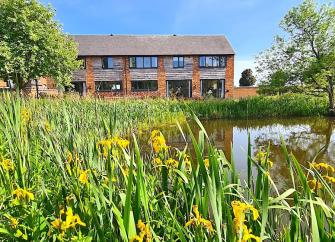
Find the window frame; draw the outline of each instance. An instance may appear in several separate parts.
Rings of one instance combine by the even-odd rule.
[[[101,58],[102,65],[102,69],[106,70],[110,69],[114,69],[114,61],[112,56],[105,56]],[[108,65],[108,61],[109,57],[112,61],[112,67],[109,67]],[[107,68],[105,65],[104,60],[107,59]]]
[[[158,80],[131,80],[131,92],[151,92],[158,91]],[[134,89],[133,84],[134,83],[141,83],[141,82],[143,83],[148,82],[152,82],[156,84],[154,89]]]
[[[185,65],[184,60],[184,56],[173,56],[172,61],[172,65],[174,69],[183,68],[184,68]],[[174,59],[176,58],[178,59],[177,62],[177,66],[174,65],[175,63]],[[181,62],[182,64],[182,65],[180,64]],[[181,60],[182,58],[182,62]]]
[[[129,59],[129,68],[132,69],[157,69],[158,67],[158,56],[130,56]],[[145,67],[144,62],[145,64],[144,59],[146,58],[150,58],[150,65],[149,67]],[[142,59],[142,67],[139,67],[137,61],[137,60]],[[135,62],[132,61],[136,60],[135,61]],[[134,67],[133,65],[134,63]]]
[[[200,58],[199,59],[198,64],[199,68],[226,68],[227,64],[227,56],[225,55],[202,55],[198,57]],[[204,65],[201,65],[201,61],[202,57],[204,61]],[[211,63],[208,63],[211,65],[207,65],[207,60],[210,60]],[[217,64],[218,65],[214,65],[215,61]]]
[[[123,88],[122,81],[95,81],[95,91],[99,93],[108,92],[113,92],[111,93],[118,92],[122,92]],[[107,89],[109,90],[105,89],[101,90],[102,89],[97,89],[98,86],[97,83],[102,83],[100,82],[111,83],[116,84],[120,84],[120,89],[114,89],[116,90],[111,89]]]

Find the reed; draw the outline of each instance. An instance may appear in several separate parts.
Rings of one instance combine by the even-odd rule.
[[[329,165],[311,163],[309,167],[302,167],[292,154],[288,152],[283,141],[282,147],[291,175],[292,187],[280,194],[270,175],[271,163],[269,149],[261,151],[254,157],[248,151],[248,177],[246,181],[241,180],[235,168],[233,157],[228,157],[212,143],[198,118],[177,101],[123,101],[107,102],[91,100],[27,100],[4,95],[0,108],[0,240],[13,241],[200,241],[334,241],[334,177],[335,169]],[[160,131],[154,130],[147,139],[151,147],[149,152],[139,145],[133,130],[142,125],[150,129],[153,123],[183,121],[185,116],[197,122],[201,130],[197,135],[189,128],[180,131],[190,136],[195,156],[190,156],[187,144],[183,150],[168,146],[164,137],[164,128]]]

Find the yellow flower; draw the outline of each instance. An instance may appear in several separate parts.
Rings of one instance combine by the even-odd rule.
[[[179,163],[178,161],[171,158],[170,157],[167,161],[166,159],[166,164],[167,168],[171,169],[172,168],[177,168]]]
[[[30,190],[23,189],[19,187],[17,189],[13,191],[13,195],[16,199],[21,200],[34,200],[34,194],[30,192],[28,191]]]
[[[88,174],[89,170],[84,170],[86,171],[81,171],[79,177],[79,182],[83,184],[84,185],[88,184],[89,179],[88,178]]]
[[[161,165],[162,165],[162,160],[159,158],[157,157],[153,159],[153,163],[158,166]]]
[[[209,233],[213,233],[214,231],[211,221],[204,219],[199,212],[197,204],[192,206],[194,217],[187,222],[186,221],[185,227],[188,227],[192,225],[201,226],[203,226]]]
[[[243,237],[238,240],[242,242],[246,242],[250,239],[254,239],[256,241],[260,241],[260,238],[252,234],[251,235],[251,230],[248,230],[247,226],[245,225],[246,217],[245,218],[246,213],[251,211],[253,215],[253,220],[257,220],[259,216],[259,214],[258,210],[253,207],[252,205],[238,201],[233,201],[232,204],[233,209],[235,230],[237,234],[242,236]]]
[[[62,220],[59,218],[55,219],[52,223],[51,221],[51,224],[55,229],[61,229],[62,227]]]
[[[326,176],[323,177],[327,182],[335,184],[335,177]]]
[[[24,108],[22,109],[21,110],[21,119],[23,123],[26,123],[30,120],[31,116],[29,110],[25,108]]]
[[[10,222],[10,227],[13,228],[17,228],[17,227],[19,223],[17,219],[13,217],[11,217],[9,218]]]
[[[12,160],[8,159],[3,159],[0,164],[1,164],[1,166],[3,169],[4,170],[8,172],[13,171],[14,171],[15,167],[14,166],[14,162],[13,164]]]
[[[67,151],[67,163],[71,163],[73,160],[73,156],[71,152],[69,151]]]
[[[142,221],[143,220],[139,220],[137,226],[137,227],[140,231],[140,233],[132,238],[131,240],[130,238],[130,242],[138,241],[141,242],[145,240],[143,239],[146,238],[146,240],[145,241],[148,242],[152,241],[152,235],[150,229],[149,224],[145,225]]]
[[[332,166],[328,164],[324,163],[311,163],[310,165],[311,169],[312,167],[320,171],[325,171],[333,173],[335,172],[335,168]]]
[[[205,159],[204,162],[205,167],[208,168],[209,168],[210,162],[209,164],[209,159]]]
[[[112,143],[116,144],[120,147],[125,149],[126,148],[128,147],[130,142],[128,140],[117,137],[115,137],[112,139]]]
[[[51,224],[55,229],[64,231],[71,228],[75,228],[78,225],[82,226],[86,226],[86,224],[80,219],[79,215],[75,214],[73,214],[73,211],[71,207],[67,208],[65,221],[61,221],[63,220],[60,218],[55,219]],[[63,213],[59,214],[62,215],[62,214]]]
[[[160,131],[156,130],[153,130],[151,134],[151,141],[153,149],[155,153],[158,153],[162,151],[166,151],[168,148],[167,144],[166,146],[166,141],[164,137]]]
[[[269,159],[267,152],[261,151],[259,151],[254,159],[259,161],[260,164],[264,166],[265,165],[268,165],[269,169],[270,168],[273,166],[273,162]],[[266,164],[265,163],[266,161]]]
[[[322,184],[318,181],[315,179],[311,180],[310,181],[309,179],[308,184],[312,190],[316,190],[322,188]]]

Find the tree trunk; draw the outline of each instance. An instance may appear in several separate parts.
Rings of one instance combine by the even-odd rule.
[[[332,81],[330,79],[329,84],[328,98],[329,100],[329,116],[335,116],[334,98],[334,89]]]

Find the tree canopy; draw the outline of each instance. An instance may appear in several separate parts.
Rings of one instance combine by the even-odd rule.
[[[256,82],[256,78],[255,78],[251,69],[246,69],[241,73],[241,77],[239,81],[240,86],[253,86]]]
[[[329,4],[325,4],[318,6],[313,0],[305,0],[302,4],[289,10],[280,24],[285,33],[283,36],[276,36],[275,42],[271,48],[260,54],[257,58],[257,71],[261,82],[260,87],[262,92],[269,93],[273,92],[272,87],[278,88],[283,92],[291,91],[298,92],[304,92],[309,94],[318,95],[328,94],[330,109],[334,109],[335,59],[335,8]]]
[[[54,79],[59,88],[70,83],[73,71],[79,68],[80,62],[76,60],[77,56],[77,46],[70,36],[63,33],[61,25],[54,19],[55,11],[49,6],[45,6],[35,0],[0,0],[0,79],[9,80],[13,80],[21,89],[28,81],[48,76]]]

